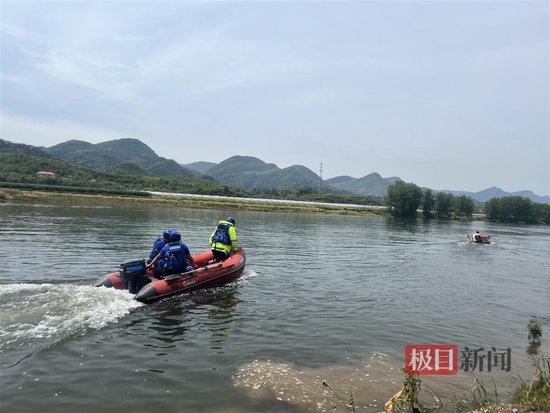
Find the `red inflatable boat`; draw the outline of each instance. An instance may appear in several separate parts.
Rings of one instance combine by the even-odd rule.
[[[491,242],[491,236],[489,233],[483,232],[477,232],[472,235],[472,236],[468,235],[470,242],[475,243],[486,244],[490,244]]]
[[[245,250],[239,249],[222,262],[216,262],[210,249],[192,256],[198,268],[185,273],[169,275],[157,280],[148,270],[143,277],[145,285],[136,293],[135,299],[145,303],[153,302],[163,298],[200,289],[213,287],[225,284],[235,280],[243,273],[246,262]],[[132,287],[126,280],[123,271],[108,273],[96,282],[95,287],[103,286],[118,289],[130,289],[132,293]],[[133,262],[141,265],[142,260]]]

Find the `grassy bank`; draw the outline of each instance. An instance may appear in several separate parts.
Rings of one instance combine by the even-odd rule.
[[[17,189],[25,191],[35,191],[58,192],[64,193],[89,194],[119,196],[144,197],[151,197],[150,193],[145,191],[129,190],[116,189],[92,187],[57,185],[31,183],[0,182],[0,189]]]
[[[387,216],[391,215],[385,207],[377,206],[371,206],[322,203],[312,203],[300,201],[288,201],[288,203],[279,203],[280,200],[236,198],[229,197],[185,195],[178,196],[163,194],[154,194],[144,191],[130,191],[96,188],[64,187],[34,184],[8,184],[0,183],[0,200],[12,200],[26,202],[62,203],[72,205],[82,205],[89,204],[96,205],[139,204],[150,203],[175,205],[187,208],[204,209],[223,209],[274,212],[293,212],[365,216]],[[474,214],[470,217],[458,216],[452,216],[451,219],[480,221],[485,219],[485,214]],[[418,218],[422,217],[419,212]]]
[[[273,212],[277,211],[348,215],[359,215],[364,216],[389,215],[384,209],[369,209],[333,206],[328,205],[292,204],[277,204],[255,200],[239,200],[208,198],[191,198],[156,195],[152,196],[148,193],[144,196],[127,193],[116,194],[103,192],[85,193],[68,191],[59,193],[55,188],[49,191],[44,188],[37,189],[5,188],[0,188],[0,200],[7,200],[27,202],[58,203],[68,205],[111,205],[124,204],[128,205],[145,204],[160,204],[181,206],[185,208],[247,210]]]

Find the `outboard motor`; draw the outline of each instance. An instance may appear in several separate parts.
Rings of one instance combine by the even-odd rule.
[[[151,280],[145,275],[146,271],[146,267],[145,260],[141,259],[142,260],[135,260],[126,262],[120,265],[121,267],[120,274],[120,278],[128,283],[128,289],[130,293],[134,294],[138,293],[141,288]]]

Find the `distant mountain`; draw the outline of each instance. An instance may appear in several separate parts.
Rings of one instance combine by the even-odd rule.
[[[119,158],[114,159],[115,163],[107,170],[87,167],[79,163],[58,159],[41,148],[28,145],[15,144],[7,141],[0,141],[0,181],[18,183],[37,183],[64,186],[92,187],[108,189],[147,190],[203,194],[238,196],[244,196],[249,195],[244,191],[223,185],[210,179],[192,178],[177,176],[159,176],[147,172],[145,168],[135,163],[122,162]],[[81,141],[71,141],[65,144],[66,149],[70,148],[80,154],[84,153],[86,161],[94,160],[90,154],[109,157],[110,152],[98,152],[94,145]],[[55,172],[55,177],[46,178],[37,176],[37,172],[41,170]],[[55,148],[55,152],[60,148]]]
[[[531,199],[533,202],[537,203],[541,203],[550,204],[550,196],[544,196],[538,195],[528,190],[522,190],[524,191],[520,191],[512,192],[513,196],[519,196]]]
[[[138,139],[120,139],[94,144],[79,140],[72,140],[47,148],[15,143],[0,139],[0,154],[21,154],[33,157],[62,160],[88,168],[88,172],[71,170],[71,176],[90,176],[97,172],[108,173],[114,175],[139,175],[141,182],[148,180],[147,176],[182,178],[186,179],[185,186],[182,181],[177,184],[190,188],[195,192],[201,192],[201,186],[211,188],[210,193],[229,189],[212,181],[250,191],[256,189],[272,189],[316,187],[320,184],[320,178],[314,172],[302,165],[295,165],[285,168],[280,168],[276,165],[251,156],[234,156],[223,161],[218,164],[201,161],[180,165],[176,161],[158,156],[153,150]],[[361,178],[343,175],[323,181],[323,189],[330,193],[350,193],[365,196],[386,196],[388,186],[402,179],[398,177],[384,178],[377,173],[372,173]],[[550,204],[550,196],[541,196],[529,191],[507,192],[497,187],[492,187],[477,192],[442,190],[435,190],[435,192],[449,192],[455,195],[467,195],[479,202],[485,202],[494,197],[518,196],[530,199],[534,202]],[[20,171],[10,175],[5,171],[7,177],[19,176]],[[155,181],[154,186],[165,185]],[[56,165],[57,169],[63,170],[60,164]],[[116,179],[111,176],[108,179],[114,182]],[[202,179],[195,179],[202,175]]]
[[[493,198],[498,198],[514,196],[518,196],[527,198],[536,203],[543,203],[550,204],[550,196],[541,196],[536,194],[531,191],[523,190],[525,191],[507,192],[502,189],[494,186],[477,192],[443,190],[435,192],[448,192],[458,196],[462,195],[466,195],[471,197],[475,200],[479,202],[485,202]]]
[[[45,149],[48,154],[57,159],[68,161],[96,170],[107,170],[122,162],[115,155],[89,142],[78,140],[70,140]]]
[[[33,156],[45,157],[52,158],[43,148],[24,144],[15,143],[8,141],[0,139],[0,153],[3,152],[18,153],[25,154]]]
[[[385,196],[389,186],[397,181],[401,181],[399,177],[384,178],[377,173],[372,173],[361,178],[354,178],[350,176],[339,176],[326,180],[325,183],[330,186],[339,189],[360,195],[367,196]]]
[[[182,166],[187,169],[202,175],[206,174],[206,171],[211,168],[217,164],[213,162],[199,161],[197,162],[190,163],[184,164],[179,164]]]
[[[318,186],[320,183],[320,179],[312,170],[300,165],[295,165],[282,169],[272,163],[267,163],[257,158],[250,156],[241,156],[237,155],[227,159],[205,170],[205,174],[214,178],[219,182],[246,190],[261,189],[273,189],[292,188]]]
[[[94,145],[96,147],[104,150],[107,152],[111,153],[118,158],[126,162],[139,164],[160,158],[149,146],[137,139],[127,138],[122,139],[118,139],[99,143]]]
[[[120,167],[124,164],[133,164],[137,165],[149,174],[159,176],[194,178],[196,174],[178,164],[176,161],[158,156],[152,149],[138,139],[118,139],[95,144],[78,140],[71,140],[45,149],[45,151],[55,158],[79,164],[95,170],[104,171],[109,171],[113,168]]]

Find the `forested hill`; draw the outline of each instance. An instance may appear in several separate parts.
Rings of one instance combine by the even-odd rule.
[[[140,166],[143,170],[152,175],[161,176],[192,178],[196,176],[197,174],[185,168],[172,159],[167,159],[159,156],[149,147],[138,139],[118,139],[95,144],[78,140],[71,140],[45,149],[46,152],[55,158],[76,163],[100,171],[107,171],[118,165],[129,164],[135,164]]]
[[[272,163],[267,163],[257,158],[249,156],[233,156],[207,169],[204,173],[223,183],[241,188],[249,191],[256,189],[275,189],[309,187],[320,187],[320,178],[313,172],[304,166],[296,165],[281,169],[276,165]]]
[[[163,175],[159,176],[148,171],[148,159],[154,158],[146,145],[134,145],[128,140],[109,142],[99,145],[95,145],[81,141],[69,141],[51,148],[42,148],[0,140],[0,181],[3,186],[14,184],[48,186],[53,189],[65,187],[80,188],[86,191],[91,189],[100,190],[144,191],[149,190],[170,192],[249,197],[259,197],[342,203],[369,204],[381,205],[382,200],[378,198],[331,192],[319,188],[318,185],[279,189],[274,188],[270,189],[266,188],[248,191],[216,181],[211,177],[194,173],[192,177]],[[288,178],[292,179],[292,173],[302,173],[302,167],[285,168]],[[36,176],[39,171],[55,172],[55,177]],[[57,157],[72,158],[72,162]],[[114,156],[123,151],[125,156]],[[130,148],[124,146],[129,143]]]
[[[32,184],[44,184],[56,186],[89,187],[108,189],[134,190],[139,191],[149,190],[172,192],[235,196],[249,196],[246,192],[238,189],[229,187],[208,179],[185,178],[179,177],[162,177],[151,175],[135,164],[124,164],[115,166],[107,172],[98,171],[70,162],[52,158],[28,155],[22,152],[10,151],[4,151],[0,147],[0,182],[4,182]],[[55,173],[55,178],[37,176],[37,171],[50,171]]]
[[[6,152],[26,154],[28,155],[51,158],[52,156],[48,154],[44,148],[25,144],[15,143],[6,140],[0,139],[0,152]]]

